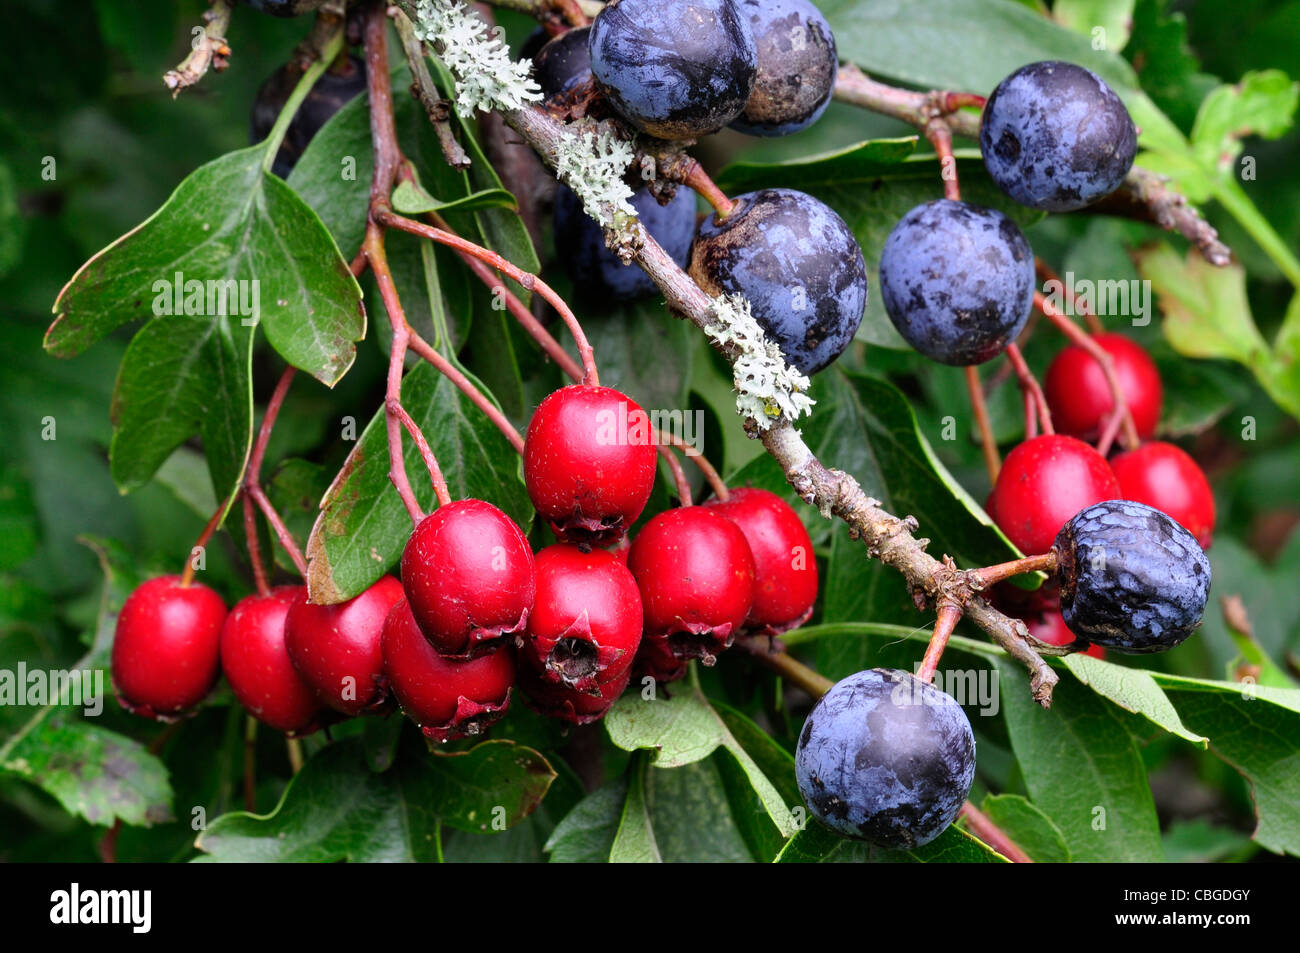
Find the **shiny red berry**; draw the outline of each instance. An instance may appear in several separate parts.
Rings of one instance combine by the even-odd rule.
[[[401,599],[390,610],[383,629],[382,646],[384,672],[394,696],[406,715],[419,726],[427,737],[440,742],[480,733],[503,716],[509,707],[509,693],[515,678],[514,648],[507,646],[475,658],[459,660],[442,656],[429,643],[418,626],[407,602]]]
[[[169,720],[200,703],[211,690],[219,674],[220,634],[227,612],[224,602],[211,588],[198,583],[182,587],[179,576],[169,575],[145,581],[127,598],[118,617],[111,657],[111,673],[115,693],[123,707],[143,717]]]
[[[645,639],[663,642],[674,655],[682,659],[698,658],[711,665],[717,654],[730,645],[753,606],[755,586],[755,562],[744,534],[736,524],[705,507],[689,506],[663,512],[649,521],[633,541],[627,563],[640,588],[645,617]]]
[[[613,554],[599,550],[585,552],[574,546],[560,544],[543,549],[536,556],[537,585],[536,598],[520,648],[521,667],[531,667],[545,682],[558,683],[576,691],[597,695],[602,685],[630,670],[642,633],[642,604],[636,583],[631,573]]]
[[[383,679],[381,642],[384,621],[393,604],[403,597],[402,587],[396,578],[386,575],[353,599],[334,605],[318,605],[307,602],[305,596],[292,605],[286,618],[285,645],[293,665],[323,703],[342,714],[353,716],[381,709],[388,698]]]
[[[535,571],[532,550],[522,531],[504,512],[489,503],[470,499],[446,504],[420,522],[407,542],[401,561],[402,584],[413,615],[433,648],[449,657],[474,657],[494,650],[523,629],[535,596]]]
[[[746,626],[768,634],[776,634],[801,625],[810,617],[818,591],[818,571],[811,539],[800,517],[781,497],[769,491],[756,488],[731,489],[728,501],[712,500],[705,504],[709,510],[735,523],[743,532],[753,556],[755,568],[755,590],[753,603],[746,619]]]
[[[656,471],[656,451],[651,439],[649,418],[638,404],[617,390],[598,386],[574,385],[557,390],[540,403],[529,425],[524,448],[524,474],[528,493],[538,513],[548,520],[563,541],[601,546],[618,540],[639,516],[648,501]]]
[[[281,586],[264,595],[250,595],[236,604],[227,617],[221,635],[221,661],[224,674],[235,696],[243,707],[264,724],[290,735],[308,734],[318,728],[323,709],[311,688],[292,665],[285,644],[285,623],[290,608],[295,602],[306,599],[306,588],[299,586]]]
[[[1146,504],[1162,511],[1191,532],[1203,549],[1208,549],[1211,543],[1216,517],[1215,501],[1205,474],[1192,458],[1177,446],[1162,442],[1151,442],[1116,456],[1110,461],[1123,498]]]
[[[598,682],[592,691],[579,691],[565,684],[549,681],[530,666],[521,664],[518,675],[518,684],[525,694],[531,707],[542,715],[577,724],[587,724],[603,717],[625,690],[633,672],[629,666],[606,681]]]
[[[1018,445],[1007,456],[997,477],[991,499],[998,525],[1015,546],[1028,555],[1044,553],[1050,549],[1060,528],[1079,511],[1095,503],[1120,497],[1119,485],[1107,462],[1093,447],[1073,437],[1053,434],[1037,436]]]
[[[1100,364],[1081,347],[1072,344],[1060,352],[1049,366],[1044,382],[1044,390],[1057,432],[1084,438],[1096,440],[1100,429],[1113,411],[1113,398]],[[1094,341],[1112,357],[1117,378],[1139,435],[1145,439],[1154,434],[1160,418],[1162,399],[1162,383],[1156,366],[1144,348],[1123,334],[1103,333],[1094,336]]]
[[[689,659],[679,658],[674,652],[666,640],[643,638],[635,658],[632,671],[633,678],[637,680],[648,677],[659,683],[670,683],[681,679],[687,674]]]

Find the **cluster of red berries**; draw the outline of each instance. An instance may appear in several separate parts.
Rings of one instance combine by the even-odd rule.
[[[524,533],[502,510],[482,500],[461,500],[440,507],[416,526],[401,556],[401,581],[387,575],[350,601],[334,605],[312,605],[304,587],[283,587],[242,599],[230,613],[213,590],[168,576],[146,582],[129,597],[119,619],[112,664],[114,687],[124,707],[148,717],[173,718],[197,706],[223,670],[237,699],[259,720],[289,734],[306,734],[338,718],[391,711],[393,701],[434,741],[476,734],[505,714],[516,683],[537,711],[579,724],[603,717],[634,676],[666,682],[682,677],[691,658],[710,664],[741,632],[775,634],[807,621],[817,596],[818,574],[810,537],[796,512],[774,493],[752,488],[732,490],[726,499],[664,511],[648,521],[628,546],[626,535],[648,503],[657,465],[647,414],[629,397],[608,387],[576,385],[552,393],[535,412],[524,443],[524,476],[530,500],[560,541],[534,553]]]
[[[1160,418],[1163,390],[1160,376],[1149,354],[1139,344],[1120,334],[1102,333],[1093,339],[1109,355],[1142,445],[1106,458],[1084,440],[1095,440],[1114,413],[1113,397],[1099,362],[1080,346],[1072,345],[1061,351],[1049,366],[1043,387],[1057,433],[1028,438],[1007,455],[985,509],[1012,542],[1027,555],[1047,552],[1066,521],[1086,507],[1108,499],[1130,499],[1161,510],[1189,531],[1204,549],[1210,546],[1215,522],[1215,502],[1205,474],[1189,455],[1171,443],[1152,440]],[[1003,584],[997,592],[1005,610],[1024,619],[1035,637],[1050,644],[1064,645],[1076,640],[1060,616],[1053,585],[1030,595]]]

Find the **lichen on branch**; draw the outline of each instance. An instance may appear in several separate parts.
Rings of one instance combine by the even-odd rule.
[[[500,38],[460,0],[419,0],[414,9],[415,34],[434,48],[455,78],[457,112],[464,118],[470,118],[475,111],[512,110],[541,100],[541,90],[531,75],[531,68],[527,63],[515,61]]]
[[[734,355],[732,366],[738,413],[760,430],[768,430],[776,420],[792,421],[810,412],[815,401],[806,395],[809,379],[787,363],[779,347],[766,335],[753,317],[749,303],[742,295],[732,294],[714,299],[714,313],[718,322],[705,328],[706,334],[716,345]]]

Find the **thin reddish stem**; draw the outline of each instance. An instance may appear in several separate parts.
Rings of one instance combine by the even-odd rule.
[[[953,151],[951,129],[943,119],[936,118],[927,123],[924,130],[926,137],[934,148],[940,164],[940,174],[943,181],[945,198],[954,201],[961,201],[961,196],[956,161]]]
[[[1003,831],[989,818],[975,807],[970,801],[966,801],[962,807],[961,814],[973,834],[1013,863],[1033,863],[1032,859]]]
[[[656,450],[668,465],[674,481],[681,504],[684,507],[693,505],[691,487],[681,463],[668,445],[662,444],[656,444]]]
[[[266,596],[269,592],[266,574],[262,560],[256,520],[254,503],[250,495],[246,491],[242,497],[244,527],[248,552],[257,593],[261,596]]]
[[[730,492],[720,475],[704,455],[682,439],[652,428],[652,436],[657,444],[663,444],[681,449],[687,458],[691,460],[699,469],[715,495],[718,499],[724,501],[729,499]]]
[[[916,677],[926,683],[932,682],[937,667],[956,624],[962,615],[961,607],[951,604],[944,604],[939,607],[936,621],[931,638]]]
[[[1058,561],[1055,552],[1048,552],[969,571],[968,575],[975,587],[981,590],[986,589],[999,582],[1017,575],[1039,571],[1050,573],[1056,570]]]
[[[1052,282],[1056,283],[1061,289],[1064,297],[1076,314],[1081,315],[1090,333],[1095,334],[1103,333],[1105,329],[1098,316],[1088,307],[1081,307],[1077,296],[1074,292],[1046,262],[1036,256],[1035,266],[1039,279],[1045,284]]]
[[[179,581],[179,585],[184,589],[193,583],[194,576],[196,571],[194,549],[204,549],[220,522],[227,508],[226,503],[223,501],[211,517],[197,539],[188,559]]]
[[[246,718],[246,726],[244,743],[243,776],[243,786],[245,810],[251,814],[256,810],[256,773],[256,752],[257,720],[249,714]]]
[[[254,486],[246,490],[260,510],[293,563],[298,574],[305,579],[307,575],[307,562],[286,526],[260,486]]]
[[[965,370],[965,376],[973,412],[980,435],[986,467],[991,482],[995,482],[1001,465],[1000,457],[993,433],[982,387],[976,367],[968,366]]]
[[[359,278],[364,273],[368,266],[368,261],[365,255],[364,249],[357,252],[357,254],[349,265],[349,269],[355,278]]]
[[[590,24],[590,19],[584,14],[576,0],[549,0],[549,6],[558,13],[571,25],[575,27],[582,27]]]
[[[1084,349],[1101,367],[1112,395],[1116,415],[1121,418],[1120,429],[1125,445],[1131,450],[1139,445],[1139,438],[1110,354],[1100,347],[1091,336],[1076,325],[1050,302],[1042,292],[1036,291],[1034,297],[1034,306],[1075,344]]]
[[[438,371],[449,379],[498,429],[518,453],[523,454],[523,438],[501,411],[454,365],[439,353],[414,330],[409,330],[409,345],[411,350],[434,366]]]
[[[538,277],[519,268],[495,252],[444,230],[409,219],[386,210],[382,210],[374,217],[379,224],[423,237],[474,256],[515,281],[528,290],[534,290],[556,309],[575,340],[584,371],[583,383],[597,385],[599,381],[592,349],[578,320],[567,304],[547,283]]]
[[[297,370],[290,365],[281,375],[269,401],[252,448],[243,483],[245,500],[255,504],[262,511],[281,545],[285,549],[298,572],[305,578],[306,574],[306,562],[296,542],[273,507],[260,484],[260,476],[270,436]],[[260,547],[254,531],[250,536],[250,559],[255,555],[252,547],[256,547],[256,558],[260,561]],[[249,524],[249,508],[246,504],[245,515],[246,530]]]
[[[525,331],[560,368],[562,372],[576,382],[583,378],[583,369],[535,316],[524,302],[500,281],[499,277],[490,267],[473,255],[458,249],[453,249],[485,286],[503,296],[507,309]],[[457,235],[443,220],[431,212],[427,217],[439,228],[451,235]]]
[[[1038,422],[1044,433],[1051,434],[1055,432],[1049,409],[1041,387],[1024,358],[1017,343],[1013,342],[1006,347],[1006,357],[1015,371],[1019,385],[1025,398],[1027,413],[1031,421],[1036,409]]]
[[[963,108],[971,107],[982,111],[987,102],[986,98],[975,93],[945,91],[940,94],[942,108],[945,113],[951,113]]]
[[[681,179],[682,184],[688,186],[704,198],[715,211],[719,221],[727,218],[734,210],[736,203],[727,197],[706,172],[698,161],[691,159]]]

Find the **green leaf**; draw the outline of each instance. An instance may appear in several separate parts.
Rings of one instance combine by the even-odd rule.
[[[627,795],[622,808],[617,829],[609,854],[609,861],[616,863],[658,863],[662,860],[655,838],[647,804],[645,791],[646,777],[649,770],[649,760],[644,757],[634,758],[630,765]]]
[[[172,791],[164,764],[137,741],[62,713],[41,722],[0,758],[0,770],[36,784],[59,801],[63,809],[94,824],[107,826],[119,819],[126,824],[147,826],[171,820]]]
[[[810,821],[806,827],[796,833],[776,859],[777,863],[817,863],[828,862],[851,863],[871,862],[884,863],[1005,863],[1006,859],[957,826],[951,826],[927,845],[909,850],[887,850],[842,837],[815,821]]]
[[[510,828],[532,813],[545,795],[556,775],[547,760],[537,751],[507,740],[484,741],[466,752],[434,754],[424,760],[425,795],[435,807],[442,821],[457,829],[472,832],[484,832]]]
[[[666,863],[723,863],[752,862],[754,858],[739,828],[722,774],[723,767],[733,760],[726,749],[719,749],[713,757],[665,770],[649,770],[645,777],[646,797],[655,839],[662,861]],[[756,806],[759,821],[764,819],[761,804]]]
[[[1059,829],[1046,815],[1026,799],[1018,795],[989,795],[983,802],[981,810],[1035,862],[1069,862],[1071,858],[1069,850]]]
[[[42,706],[0,746],[0,771],[35,783],[57,799],[65,809],[95,824],[110,825],[117,819],[131,825],[147,825],[171,818],[172,791],[163,764],[135,740],[77,719],[67,706],[53,702],[78,700],[74,694]],[[103,575],[102,591],[89,651],[66,670],[70,673],[92,672],[91,696],[79,699],[89,711],[107,702],[103,690],[114,631],[122,603],[139,581],[130,558],[118,544],[105,540],[84,539],[98,557]]]
[[[114,433],[109,455],[113,479],[124,492],[145,485],[174,451],[197,431],[204,434],[204,446],[213,485],[224,500],[239,481],[251,446],[253,422],[251,386],[251,330],[234,326],[227,319],[159,318],[152,319],[134,336],[119,370],[112,402]]]
[[[222,156],[192,172],[153,216],[87,262],[62,291],[55,306],[58,315],[46,338],[46,347],[57,356],[73,356],[121,325],[143,318],[187,316],[191,325],[238,324],[243,330],[260,323],[273,346],[286,360],[332,387],[353,363],[355,346],[366,330],[359,289],[331,236],[313,211],[280,179],[262,172],[263,147],[253,147]]]
[[[217,862],[397,862],[436,860],[437,806],[429,801],[420,777],[419,762],[403,764],[396,770],[381,774],[370,771],[365,762],[362,739],[353,737],[328,745],[316,754],[290,782],[276,808],[266,816],[237,811],[214,819],[198,839],[197,846]]]
[[[606,784],[585,797],[557,824],[544,848],[554,863],[589,863],[604,862],[609,858],[619,829],[625,803],[629,793],[629,781],[625,778],[620,778]]]
[[[1246,291],[1245,271],[1236,263],[1220,268],[1211,265],[1193,251],[1184,260],[1167,244],[1163,243],[1138,254],[1138,266],[1143,277],[1151,282],[1164,317],[1163,330],[1172,347],[1187,357],[1230,359],[1246,366],[1276,403],[1293,416],[1300,416],[1300,374],[1295,371],[1300,339],[1278,339],[1284,351],[1276,354],[1262,337],[1253,319]]]
[[[1024,64],[1054,58],[1077,63],[1094,71],[1119,91],[1134,90],[1138,86],[1130,66],[1114,52],[1094,50],[1089,39],[1009,0],[950,0],[920,4],[863,3],[858,0],[823,0],[818,5],[831,23],[841,60],[854,63],[873,74],[900,80],[920,88],[966,90],[986,94],[1004,77]]]
[[[689,692],[684,686],[667,699],[657,695],[648,701],[639,693],[629,693],[620,698],[604,720],[612,743],[625,750],[650,749],[653,753],[651,762],[655,768],[667,769],[703,760],[720,747],[728,749],[744,771],[772,821],[783,836],[789,836],[794,830],[791,813],[779,792],[728,728],[726,723],[701,692],[693,676]]]
[[[0,277],[2,277],[21,259],[26,223],[19,210],[17,190],[12,171],[8,163],[0,161]]]
[[[753,857],[764,862],[773,860],[784,845],[785,839],[767,815],[742,766],[728,753],[715,753],[714,758],[727,793],[732,821],[747,844]],[[713,699],[712,704],[735,738],[775,787],[800,821],[806,816],[796,779],[793,755],[741,712]]]
[[[1107,50],[1118,52],[1124,48],[1129,38],[1136,0],[1055,0],[1051,16],[1063,25],[1090,38],[1092,42]]]
[[[351,737],[326,746],[293,778],[276,808],[267,816],[236,812],[214,819],[197,844],[216,861],[334,862],[425,861],[437,859],[437,827],[440,819],[461,830],[491,829],[495,816],[509,828],[535,809],[555,775],[541,754],[508,741],[485,742],[464,753],[423,755],[412,747],[388,772],[374,772],[367,763],[364,739]]]
[[[307,544],[309,564],[308,585],[316,602],[333,603],[349,599],[364,590],[396,563],[411,531],[410,519],[388,477],[389,461],[383,408],[374,415],[322,502],[321,511]],[[403,405],[429,441],[454,499],[475,498],[492,501],[526,530],[533,513],[520,474],[519,458],[500,432],[444,377],[423,361],[404,376],[402,390]],[[433,506],[433,488],[417,448],[404,434],[405,467],[420,504],[427,509]]]
[[[602,383],[630,395],[650,414],[680,411],[681,425],[671,416],[664,421],[665,427],[683,437],[703,439],[687,407],[687,396],[691,382],[691,351],[698,334],[689,323],[671,316],[661,298],[653,297],[636,302],[593,311],[580,310],[584,330],[598,359]],[[659,419],[651,419],[659,427]]]
[[[393,192],[392,203],[395,210],[406,215],[418,215],[438,211],[478,211],[490,208],[518,209],[514,195],[504,189],[488,189],[448,201],[440,200],[423,189],[419,184],[403,180]]]
[[[1192,150],[1205,169],[1215,170],[1221,175],[1231,175],[1236,159],[1242,151],[1241,139],[1254,134],[1266,139],[1277,139],[1291,128],[1300,94],[1300,84],[1295,83],[1280,69],[1247,72],[1237,84],[1218,86],[1203,100],[1191,133]]]
[[[1249,847],[1249,838],[1240,832],[1233,829],[1213,826],[1204,819],[1172,822],[1164,836],[1164,847],[1168,861],[1172,863],[1206,863],[1224,861],[1241,852],[1244,847]]]
[[[1159,828],[1142,754],[1124,723],[1107,702],[1079,683],[1063,679],[1054,690],[1052,708],[1044,710],[1031,699],[1025,674],[1018,664],[1009,660],[998,661],[1003,711],[1013,750],[1033,804],[1054,822],[1075,861],[1157,861],[1162,859]]]
[[[729,193],[768,187],[788,187],[792,182],[833,208],[853,231],[863,251],[872,290],[857,338],[874,345],[904,350],[909,349],[884,312],[879,293],[878,266],[884,242],[901,217],[918,204],[942,196],[942,182],[934,156],[907,158],[915,147],[915,138],[868,141],[840,150],[790,162],[764,164],[748,163],[727,167],[720,175],[720,186]],[[1043,216],[1011,201],[992,183],[977,153],[958,151],[958,171],[965,200],[1001,210],[1024,226]]]
[[[202,456],[194,451],[181,446],[166,459],[155,475],[155,479],[169,490],[196,515],[207,520],[216,509],[217,500]]]
[[[1081,652],[1061,658],[1062,662],[1078,680],[1122,708],[1141,715],[1154,724],[1202,748],[1207,747],[1208,739],[1186,728],[1179,717],[1177,711],[1150,673],[1142,669],[1119,665],[1091,657]]]

